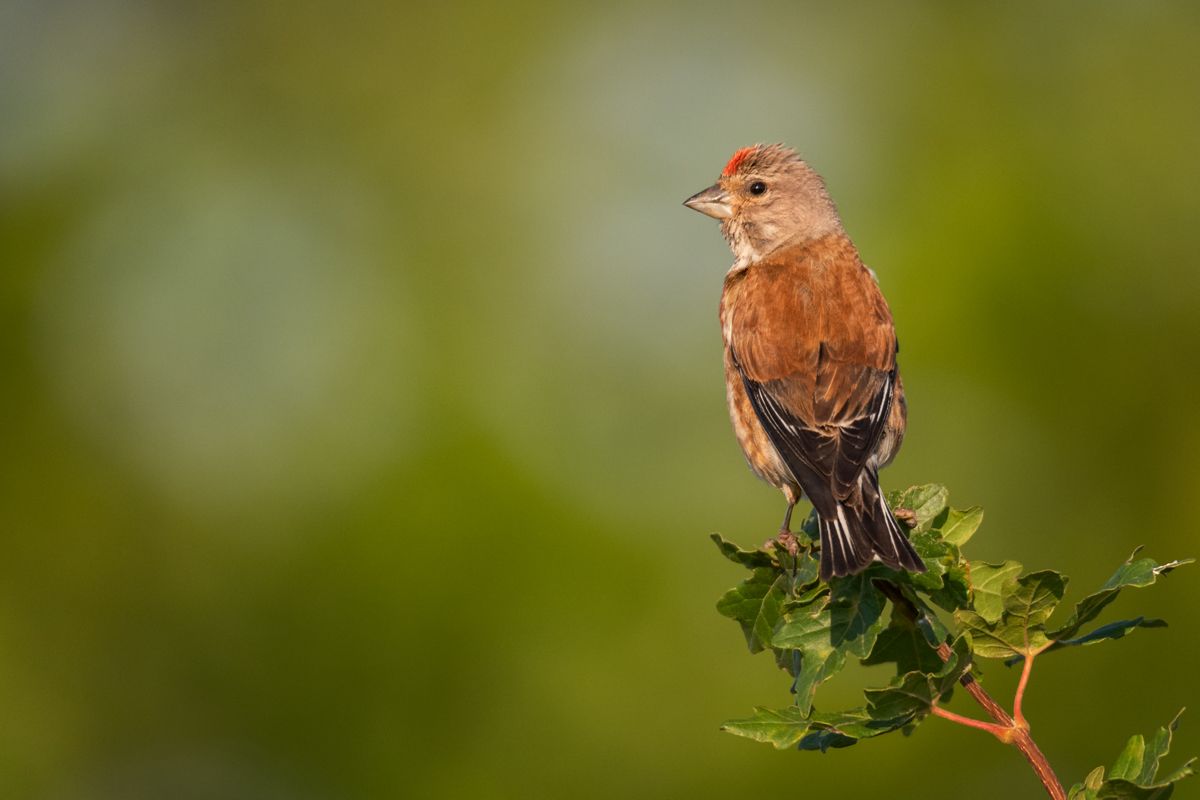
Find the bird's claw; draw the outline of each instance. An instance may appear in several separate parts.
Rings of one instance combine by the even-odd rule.
[[[903,523],[910,529],[915,528],[918,522],[916,513],[912,509],[904,508],[897,508],[892,510],[894,517],[899,521]]]
[[[781,547],[794,557],[799,553],[799,544],[794,534],[788,530],[781,530],[779,534],[765,543],[764,549],[774,547]]]

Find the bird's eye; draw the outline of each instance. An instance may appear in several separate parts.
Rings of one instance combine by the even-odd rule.
[[[749,189],[750,193],[754,195],[760,195],[764,194],[767,188],[766,184],[761,181],[756,181],[750,184]]]

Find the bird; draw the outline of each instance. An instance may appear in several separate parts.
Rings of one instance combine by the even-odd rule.
[[[684,200],[684,206],[718,220],[735,259],[725,276],[719,309],[728,407],[736,438],[753,472],[783,493],[788,504],[778,538],[791,546],[791,512],[803,495],[816,510],[820,542],[819,578],[824,581],[861,572],[877,560],[897,571],[924,572],[925,566],[895,517],[879,485],[879,470],[892,462],[903,440],[908,412],[897,362],[899,347],[891,312],[873,272],[865,265],[845,229],[823,179],[796,151],[782,144],[758,144],[735,151],[715,184]]]

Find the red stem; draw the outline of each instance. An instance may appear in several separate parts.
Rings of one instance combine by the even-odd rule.
[[[1011,728],[977,720],[954,713],[935,705],[931,709],[931,714],[965,726],[970,727],[990,733],[1005,743],[1010,743],[1012,739],[1011,734]]]
[[[1014,708],[1013,715],[1015,724],[1019,727],[1028,729],[1028,724],[1022,712],[1022,706],[1025,690],[1028,682],[1032,667],[1033,660],[1036,654],[1031,652],[1024,657],[1023,662],[1022,673],[1014,697]]]
[[[1025,661],[1014,704],[1015,720],[988,694],[968,671],[958,681],[996,723],[995,725],[975,720],[940,709],[936,705],[931,709],[934,715],[991,733],[1002,741],[1015,745],[1029,763],[1052,800],[1066,800],[1066,793],[1049,763],[1030,735],[1029,728],[1021,712],[1021,703],[1032,665],[1032,656],[1027,656]],[[914,603],[896,585],[886,581],[875,581],[876,585],[910,621],[916,624],[921,616]],[[948,662],[954,653],[946,642],[937,646],[937,653],[942,662]]]

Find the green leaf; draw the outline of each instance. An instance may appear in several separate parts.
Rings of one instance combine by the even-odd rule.
[[[948,501],[948,492],[944,486],[937,484],[926,484],[928,485],[910,487],[902,492],[889,495],[889,501],[892,508],[906,509],[912,512],[916,519],[915,529],[922,529],[931,522],[946,508]]]
[[[1082,800],[1164,800],[1173,794],[1175,783],[1193,774],[1194,757],[1173,773],[1163,778],[1158,777],[1161,759],[1168,754],[1173,733],[1178,727],[1181,712],[1165,727],[1160,729],[1148,741],[1140,734],[1130,738],[1105,779],[1103,767],[1094,770],[1083,784],[1073,787],[1069,797]]]
[[[1140,787],[1131,782],[1117,779],[1105,782],[1101,790],[1095,795],[1098,800],[1166,800],[1172,796],[1174,791],[1174,784],[1167,784],[1162,786],[1146,787]]]
[[[1194,559],[1184,559],[1176,560],[1160,565],[1156,564],[1152,559],[1146,558],[1135,560],[1133,559],[1142,548],[1139,546],[1101,589],[1119,588],[1124,586],[1141,587],[1153,584],[1159,575],[1166,574],[1181,566],[1193,563]]]
[[[789,608],[779,619],[769,641],[775,649],[800,651],[800,665],[798,670],[792,670],[794,677],[793,689],[797,706],[804,712],[810,710],[817,686],[844,668],[848,656],[863,658],[869,654],[884,624],[882,612],[885,603],[882,594],[875,588],[867,574],[861,574],[833,580],[829,595],[800,608]]]
[[[1141,588],[1154,584],[1158,576],[1166,574],[1180,566],[1192,563],[1192,559],[1179,560],[1160,565],[1150,558],[1134,559],[1141,548],[1137,548],[1130,556],[1116,571],[1100,589],[1077,603],[1074,612],[1064,625],[1048,634],[1053,640],[1070,639],[1076,636],[1085,624],[1096,618],[1103,609],[1115,599],[1123,588]]]
[[[917,522],[909,535],[910,541],[926,566],[926,571],[921,573],[892,573],[894,582],[911,585],[928,596],[933,603],[952,612],[968,605],[970,588],[966,563],[962,560],[958,545],[969,539],[982,521],[982,510],[974,509],[964,512],[947,506],[945,487],[930,485],[910,489],[892,496],[898,507],[902,508],[906,502],[914,506]]]
[[[1118,776],[1122,777],[1128,777],[1140,784],[1149,784],[1156,778],[1162,757],[1169,753],[1170,745],[1173,732],[1178,726],[1179,719],[1183,712],[1182,709],[1166,727],[1160,728],[1143,748],[1143,756],[1142,767],[1135,779],[1131,776]]]
[[[1139,734],[1131,737],[1125,748],[1115,761],[1109,773],[1109,779],[1117,779],[1134,780],[1140,776],[1142,768],[1145,749],[1144,737]]]
[[[922,573],[900,573],[900,582],[908,583],[928,594],[931,600],[947,610],[954,611],[967,605],[969,600],[969,587],[966,566],[961,557],[958,546],[945,538],[946,530],[942,525],[955,524],[960,513],[947,506],[927,526],[919,525],[909,535],[910,541],[928,569]],[[968,529],[978,521],[958,527],[957,531],[964,541],[969,534]]]
[[[999,623],[989,623],[973,611],[961,610],[953,615],[962,630],[971,634],[975,643],[975,654],[980,657],[1009,659],[1014,656],[1023,656],[1026,644],[1024,631],[1016,628],[1011,629]]]
[[[977,506],[964,510],[959,510],[952,508],[945,509],[934,521],[933,527],[940,530],[940,535],[943,541],[960,548],[972,537],[982,523],[984,515],[983,509]]]
[[[830,749],[848,747],[857,743],[858,739],[864,737],[856,737],[848,735],[841,730],[833,728],[820,728],[814,727],[797,745],[798,750],[815,750],[823,753]]]
[[[1103,625],[1080,637],[1073,639],[1053,641],[1043,652],[1049,653],[1066,647],[1090,645],[1102,641],[1119,639],[1138,628],[1160,628],[1169,626],[1165,620],[1153,618],[1138,617],[1133,619],[1117,621]]]
[[[718,533],[714,533],[710,536],[723,556],[733,562],[752,569],[766,567],[773,567],[775,563],[770,554],[763,550],[746,550],[727,540]]]
[[[935,648],[942,643],[948,641],[951,637],[950,631],[936,614],[918,595],[912,600],[918,609],[919,615],[917,622],[918,627],[924,635],[930,646]]]
[[[883,625],[881,617],[885,602],[883,595],[874,585],[870,577],[864,573],[834,580],[830,599],[831,613],[831,641],[834,647],[843,650],[849,655],[864,658],[869,654]]]
[[[1010,593],[1022,568],[1020,563],[1009,560],[996,565],[978,561],[970,562],[970,574],[973,598],[973,607],[977,614],[989,623],[998,622],[1004,610],[1003,597]]]
[[[832,635],[832,612],[827,597],[807,607],[787,612],[780,620],[771,638],[774,647],[783,650],[794,650],[799,652],[801,661],[799,670],[794,672],[793,690],[796,704],[803,713],[808,713],[811,708],[817,686],[840,670],[845,664],[846,651],[834,646]]]
[[[777,749],[786,749],[796,745],[811,730],[811,720],[795,705],[776,710],[756,706],[752,717],[725,722],[721,729],[736,735],[771,744]]]
[[[789,576],[793,589],[793,599],[801,603],[810,601],[825,588],[818,583],[819,563],[810,549],[806,547],[800,552],[796,558],[791,560]],[[800,591],[804,587],[811,587],[806,591]],[[804,600],[807,595],[809,600]]]
[[[1068,579],[1059,573],[1051,570],[1043,570],[1020,577],[1014,590],[1004,596],[1005,617],[1009,617],[1027,628],[1043,625],[1063,598]]]
[[[871,652],[862,662],[865,666],[892,662],[896,664],[897,675],[915,671],[930,673],[936,672],[941,668],[942,662],[936,651],[916,624],[906,616],[893,608],[889,626],[880,633]]]
[[[930,529],[915,529],[909,535],[909,540],[927,568],[923,573],[904,573],[905,581],[920,589],[930,592],[942,589],[944,585],[943,577],[950,566],[959,560],[957,549],[942,541],[937,531]]]
[[[818,519],[815,507],[801,524],[799,533],[796,536],[805,536],[814,542],[819,542],[820,538]]]
[[[831,648],[819,648],[803,652],[801,656],[801,670],[794,678],[791,690],[794,694],[796,706],[806,712],[811,711],[817,689],[819,685],[841,671],[845,667],[846,656],[844,652]]]
[[[960,677],[971,667],[971,639],[964,634],[952,644],[953,655],[938,672],[932,674],[918,671],[912,671],[896,677],[887,687],[866,690],[868,709],[872,716],[882,719],[904,719],[915,720],[929,712],[933,704],[950,694]]]
[[[945,573],[942,577],[942,587],[928,593],[929,598],[935,603],[948,611],[953,612],[970,605],[970,588],[969,571],[966,564],[957,559],[956,562],[947,567]]]
[[[1046,570],[1021,576],[1013,583],[1005,583],[1000,587],[1003,610],[998,621],[990,622],[974,611],[962,610],[955,612],[955,618],[963,628],[974,637],[975,653],[983,658],[1009,658],[1016,655],[1025,656],[1038,653],[1050,644],[1044,630],[1044,624],[1065,592],[1066,578],[1058,573]]]
[[[771,636],[781,614],[788,582],[787,576],[774,570],[760,568],[738,586],[726,592],[718,602],[717,609],[719,613],[737,621],[742,629],[751,653],[758,653],[771,644]]]
[[[798,744],[799,749],[824,751],[830,748],[845,747],[865,738],[870,738],[904,728],[908,721],[904,719],[875,719],[864,709],[859,708],[833,714],[814,714],[812,729]]]
[[[778,749],[797,747],[806,750],[825,750],[829,748],[846,747],[861,739],[874,737],[902,728],[905,720],[882,720],[871,717],[864,709],[852,709],[844,712],[803,714],[795,705],[778,710],[756,707],[752,717],[725,722],[721,729],[733,734],[771,744]]]
[[[774,647],[784,649],[793,649],[805,651],[825,645],[832,649],[831,637],[832,617],[827,598],[823,598],[820,602],[787,612],[781,617],[771,638]]]
[[[801,590],[794,590],[795,594],[788,598],[785,604],[785,610],[791,610],[807,606],[819,599],[828,594],[829,590],[827,584],[815,583],[813,585]]]
[[[1096,800],[1097,793],[1103,783],[1105,770],[1104,767],[1096,767],[1085,779],[1082,783],[1072,786],[1068,794],[1068,800]]]

